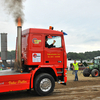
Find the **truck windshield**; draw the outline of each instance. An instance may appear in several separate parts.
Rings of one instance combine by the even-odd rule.
[[[48,41],[47,42],[49,45],[53,43],[54,39],[56,41],[54,45],[56,49],[57,48],[58,48],[62,47],[61,36],[52,36],[52,38],[48,38]]]

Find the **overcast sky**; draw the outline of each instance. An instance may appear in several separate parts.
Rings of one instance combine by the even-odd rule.
[[[24,7],[25,21],[23,26],[23,30],[27,28],[44,28],[48,29],[50,27],[48,26],[53,26],[55,30],[62,30],[68,34],[69,35],[65,36],[66,50],[68,52],[78,52],[95,51],[100,50],[100,0],[27,0],[23,3]],[[4,33],[2,32],[8,33],[8,50],[15,50],[17,32],[17,28],[15,24],[14,20],[11,15],[7,14],[5,10],[4,12],[4,8],[1,2],[3,0],[0,0],[0,33]]]

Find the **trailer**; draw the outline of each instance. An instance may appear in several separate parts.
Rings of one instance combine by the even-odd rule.
[[[53,29],[51,26],[50,29],[44,29],[30,28],[23,31],[21,31],[21,23],[19,23],[17,28],[17,32],[16,45],[16,61],[14,65],[16,70],[5,73],[1,73],[0,76],[0,93],[5,92],[13,91],[28,90],[34,89],[34,91],[39,95],[43,95],[41,96],[47,95],[53,92],[55,86],[55,82],[57,82],[66,85],[67,79],[67,64],[66,60],[67,58],[66,53],[64,40],[64,36],[65,32],[53,30]],[[49,44],[47,45],[52,45],[50,48],[45,46],[46,42]],[[54,41],[56,41],[55,45],[51,43]],[[48,41],[45,39],[48,38]],[[2,57],[5,58],[7,57]],[[20,21],[19,19],[18,21]],[[7,51],[6,49],[5,51]],[[4,60],[5,62],[5,59]]]

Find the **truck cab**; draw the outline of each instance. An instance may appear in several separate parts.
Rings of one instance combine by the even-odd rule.
[[[58,78],[56,79],[55,77],[55,80],[59,80],[63,82],[63,83],[67,83],[66,82],[67,79],[62,76],[66,76],[65,77],[67,76],[63,73],[66,73],[66,66],[67,68],[66,60],[67,56],[66,58],[66,53],[64,40],[64,36],[63,32],[53,30],[49,29],[41,29],[32,28],[22,31],[22,55],[23,67],[23,71],[28,71],[32,69],[38,68],[39,72],[41,72],[41,71],[49,73],[55,75],[52,73],[56,73],[55,74]],[[57,42],[52,46],[54,47],[49,47],[51,48],[45,46],[46,42],[50,45],[53,43],[53,39],[54,40]],[[48,41],[46,41],[46,37],[48,37]]]

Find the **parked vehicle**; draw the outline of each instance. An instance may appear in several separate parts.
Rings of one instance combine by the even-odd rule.
[[[90,77],[88,76],[92,75],[92,77],[98,77],[100,74],[100,56],[98,56],[94,58],[94,64],[93,65],[89,65],[85,70],[84,68],[83,75],[86,77]]]

